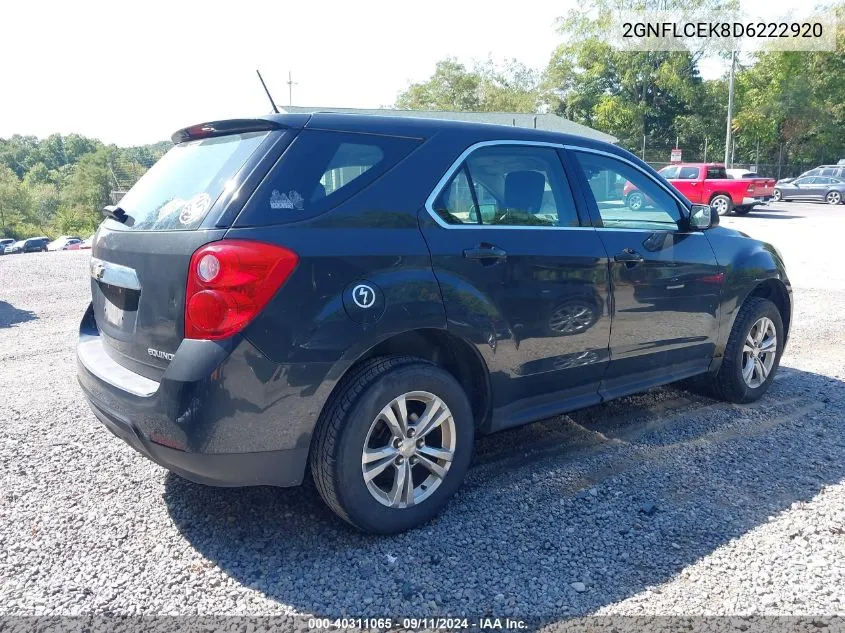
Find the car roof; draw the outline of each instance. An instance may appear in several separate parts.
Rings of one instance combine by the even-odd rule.
[[[209,122],[187,127],[177,131],[171,136],[174,143],[191,138],[192,131],[210,130],[231,128],[230,134],[238,131],[238,123],[245,129],[261,129],[259,125],[264,122],[264,130],[272,127],[340,131],[378,134],[426,139],[440,133],[465,136],[473,142],[484,140],[520,140],[574,145],[604,150],[615,154],[624,155],[628,153],[611,143],[583,136],[546,130],[496,124],[410,116],[395,116],[353,113],[316,112],[309,114],[270,114],[250,119],[234,119]]]

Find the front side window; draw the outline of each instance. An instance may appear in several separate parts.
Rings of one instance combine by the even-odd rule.
[[[552,148],[514,145],[495,145],[481,148],[472,153],[436,199],[433,210],[449,224],[478,224],[486,226],[578,227],[579,222],[572,195],[556,150]],[[468,202],[467,193],[473,199]]]
[[[608,156],[577,151],[573,153],[594,195],[594,200],[604,227],[611,228],[656,229],[675,229],[681,214],[676,200],[653,179],[628,163]],[[623,178],[626,184],[620,194],[610,197],[602,197],[595,195],[596,189],[602,190],[602,182]]]
[[[678,178],[679,167],[675,165],[662,168],[659,172],[664,178],[669,179],[674,179]]]

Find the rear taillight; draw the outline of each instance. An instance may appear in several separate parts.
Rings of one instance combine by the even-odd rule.
[[[282,247],[260,242],[241,240],[223,240],[201,247],[192,255],[188,276],[185,309],[185,337],[195,339],[224,339],[240,331],[257,315],[289,277],[298,263],[298,256],[292,251]]]
[[[755,187],[753,183],[748,185],[747,192],[749,193],[753,193],[755,189]]]

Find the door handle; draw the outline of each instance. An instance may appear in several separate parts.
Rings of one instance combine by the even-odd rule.
[[[622,252],[614,256],[614,262],[625,263],[631,265],[645,261],[642,255],[633,249],[629,248],[625,248]]]
[[[466,259],[475,260],[507,260],[507,253],[502,249],[492,245],[486,244],[480,244],[472,248],[463,250],[463,255]]]

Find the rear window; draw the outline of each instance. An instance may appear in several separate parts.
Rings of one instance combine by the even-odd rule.
[[[305,130],[300,133],[262,184],[237,221],[239,225],[266,225],[295,221],[314,216],[329,210],[368,186],[407,155],[420,141],[416,139],[366,134],[311,130]]]
[[[184,142],[173,147],[151,168],[121,200],[119,205],[129,217],[124,226],[134,230],[192,230],[199,226],[217,199],[226,189],[234,186],[234,178],[240,169],[267,136],[269,132],[251,132]]]

